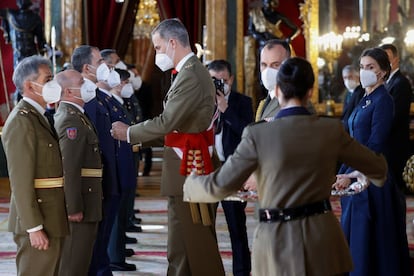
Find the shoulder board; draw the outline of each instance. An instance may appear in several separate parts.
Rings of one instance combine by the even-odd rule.
[[[185,69],[189,69],[195,66],[193,65],[196,63],[192,62],[190,63],[185,65],[184,68]]]
[[[71,115],[80,114],[80,112],[77,108],[70,106],[68,106],[67,109],[69,114]]]
[[[29,114],[30,110],[24,109],[20,109],[18,112],[18,114],[22,115],[26,115]]]
[[[30,113],[36,114],[37,113],[34,109],[25,107],[21,107],[18,112],[18,114],[22,115],[26,115],[25,116]]]

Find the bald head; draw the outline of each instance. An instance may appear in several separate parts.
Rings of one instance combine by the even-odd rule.
[[[70,69],[58,73],[55,77],[56,80],[62,88],[62,93],[61,100],[74,102],[80,105],[79,101],[80,93],[80,88],[84,81],[82,74],[75,70]]]

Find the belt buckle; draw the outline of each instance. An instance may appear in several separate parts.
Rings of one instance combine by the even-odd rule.
[[[268,209],[265,209],[264,212],[266,216],[266,218],[269,222],[271,219],[271,215]]]

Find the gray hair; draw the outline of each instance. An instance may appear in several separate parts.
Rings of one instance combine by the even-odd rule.
[[[180,44],[184,47],[190,47],[189,36],[187,30],[180,20],[177,18],[173,18],[171,19],[167,19],[163,20],[160,24],[155,27],[152,32],[152,36],[157,33],[159,34],[160,38],[165,39],[163,40],[168,40],[172,38],[175,39],[180,42]]]
[[[100,50],[96,47],[88,45],[82,45],[74,49],[71,59],[71,64],[72,62],[73,69],[81,73],[82,73],[83,67],[86,64],[91,64],[92,62],[92,50],[95,49],[99,51]]]
[[[17,89],[23,94],[23,85],[25,81],[31,81],[36,80],[39,76],[39,66],[44,65],[51,67],[51,64],[49,60],[43,57],[36,55],[32,55],[34,56],[27,57],[20,61],[14,71],[12,79]]]

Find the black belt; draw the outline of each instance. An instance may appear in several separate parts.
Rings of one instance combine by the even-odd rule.
[[[283,209],[259,209],[259,216],[260,222],[285,222],[310,216],[318,214],[322,214],[332,210],[331,205],[329,200],[324,200],[322,201],[308,204],[296,207]]]

